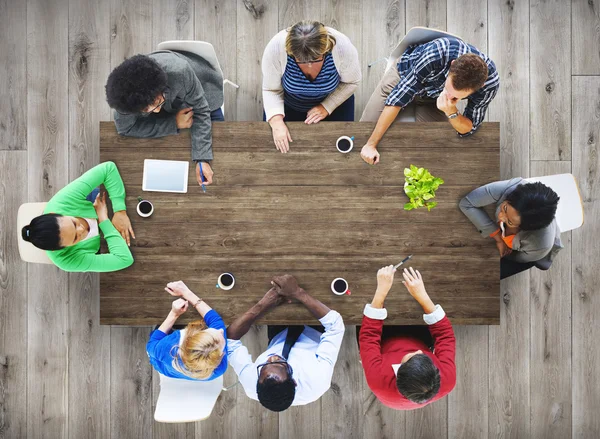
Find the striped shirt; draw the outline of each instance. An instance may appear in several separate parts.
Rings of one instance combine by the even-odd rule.
[[[494,62],[476,48],[459,39],[446,37],[436,39],[428,43],[409,47],[401,56],[397,66],[400,77],[400,81],[391,92],[386,101],[386,105],[405,107],[417,96],[422,97],[436,98],[440,95],[444,88],[451,62],[466,53],[472,53],[481,57],[486,63],[488,67],[488,77],[482,88],[470,95],[463,115],[473,122],[473,129],[460,137],[472,135],[484,119],[487,108],[499,89],[499,76]]]
[[[321,70],[314,81],[310,81],[302,71],[293,57],[288,55],[288,61],[282,79],[282,84],[284,92],[284,103],[296,111],[307,112],[317,105],[321,104],[324,99],[337,88],[340,81],[340,76],[334,63],[332,55],[329,53],[324,56],[323,64]]]

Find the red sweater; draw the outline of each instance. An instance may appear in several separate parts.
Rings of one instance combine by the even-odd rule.
[[[440,321],[428,327],[434,340],[434,353],[432,353],[426,344],[421,340],[411,337],[392,337],[381,341],[383,321],[364,316],[359,336],[360,348],[360,354],[367,382],[370,388],[379,400],[388,407],[399,410],[410,410],[420,408],[443,397],[452,391],[456,382],[455,355],[455,338],[451,323],[446,316]],[[406,354],[420,350],[431,358],[440,371],[440,389],[437,395],[431,400],[423,404],[412,403],[398,391],[396,384],[396,376],[391,364],[400,364],[402,359]]]

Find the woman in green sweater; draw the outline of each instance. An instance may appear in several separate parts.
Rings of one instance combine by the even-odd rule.
[[[62,189],[48,202],[43,215],[34,218],[29,225],[22,228],[23,239],[46,251],[52,262],[61,269],[72,272],[109,272],[123,269],[133,264],[133,257],[129,249],[130,237],[135,238],[130,221],[126,213],[124,185],[114,162],[104,162],[91,169]],[[105,194],[95,195],[96,188],[103,183],[112,202],[114,215],[111,223],[108,217]],[[109,254],[98,254],[100,247],[100,235],[101,230],[108,245]]]

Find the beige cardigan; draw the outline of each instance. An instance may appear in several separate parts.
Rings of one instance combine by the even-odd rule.
[[[264,50],[262,61],[263,85],[263,94],[264,108],[267,121],[277,114],[284,115],[284,93],[281,80],[287,64],[287,54],[285,48],[285,43],[287,35],[287,29],[281,31],[272,38]],[[357,49],[353,45],[348,37],[332,28],[326,27],[327,31],[337,40],[332,52],[333,61],[340,76],[340,82],[338,86],[321,104],[330,114],[353,94],[362,78]]]

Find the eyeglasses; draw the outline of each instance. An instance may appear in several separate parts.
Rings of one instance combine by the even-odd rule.
[[[274,364],[282,364],[286,365],[288,375],[290,378],[293,374],[293,370],[291,366],[287,361],[283,360],[278,360],[280,361],[266,362],[261,364],[257,366],[257,375],[260,375],[260,369],[264,366]]]
[[[143,112],[145,113],[151,113],[155,111],[155,110],[160,108],[165,104],[166,100],[163,93],[162,98],[163,96],[163,98],[162,102],[148,111]]]

